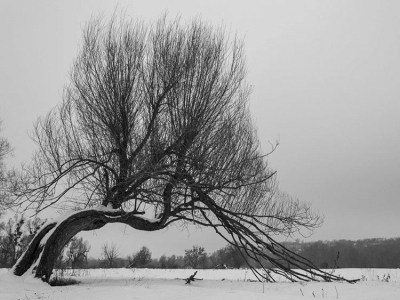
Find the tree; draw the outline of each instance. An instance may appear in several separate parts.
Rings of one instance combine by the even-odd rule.
[[[228,245],[213,253],[210,257],[210,259],[215,267],[222,268],[239,268],[245,265],[246,263],[246,259],[242,254],[238,248],[232,245]]]
[[[7,178],[10,177],[10,173],[7,172],[4,161],[6,157],[10,155],[11,154],[13,149],[7,139],[3,137],[0,137],[0,218],[5,208],[5,202],[9,195],[9,190],[7,182],[8,182]],[[2,130],[2,122],[0,119],[0,133]],[[1,228],[2,227],[0,223],[0,230]]]
[[[240,250],[243,255],[257,261],[263,258],[272,262],[277,269],[272,270],[293,280],[334,280],[340,278],[317,269],[311,262],[289,251],[272,238],[277,234],[291,235],[303,228],[312,229],[320,226],[322,219],[305,204],[277,191],[276,172],[269,168],[267,160],[269,153],[262,152],[248,107],[250,88],[246,81],[246,66],[242,42],[235,37],[229,39],[223,28],[215,29],[198,19],[184,23],[178,18],[171,21],[164,15],[155,23],[148,25],[114,17],[108,23],[100,19],[92,19],[84,29],[81,49],[72,67],[70,84],[66,86],[61,104],[37,121],[33,135],[38,147],[31,165],[18,182],[20,189],[15,192],[15,205],[34,207],[39,211],[51,206],[63,209],[71,208],[75,211],[45,225],[32,241],[27,251],[12,271],[16,275],[22,275],[34,265],[34,275],[48,282],[56,258],[66,243],[80,231],[98,229],[109,223],[124,223],[138,230],[153,231],[162,229],[176,222],[191,223],[214,228],[220,236]],[[285,261],[308,270],[303,272],[287,268]],[[264,279],[266,272],[252,269],[259,279]]]
[[[103,259],[107,262],[108,266],[108,268],[113,268],[115,265],[115,263],[119,255],[119,250],[116,244],[112,242],[111,244],[105,243],[101,246]]]
[[[147,266],[151,263],[152,259],[152,256],[150,251],[147,247],[143,246],[142,248],[131,257],[128,257],[129,265],[128,267],[131,268],[142,268]]]
[[[165,254],[163,254],[159,259],[159,267],[162,269],[167,269],[167,258]]]
[[[73,237],[67,245],[66,250],[66,254],[68,263],[71,267],[72,269],[81,268],[87,264],[87,255],[91,248],[88,242],[89,241],[83,241],[83,237],[77,238],[78,237]],[[105,250],[103,248],[103,254]]]
[[[43,225],[44,221],[39,218],[30,219],[26,219],[23,214],[22,216],[15,215],[14,218],[10,218],[6,224],[0,229],[0,265],[7,267],[11,267],[17,260],[25,250],[33,237],[42,225]]]
[[[5,224],[0,236],[0,262],[3,267],[9,267],[13,265],[17,260],[22,250],[22,228],[23,222],[21,218],[19,221],[17,216],[16,215],[14,219],[10,218],[6,224]]]
[[[159,260],[159,267],[165,269],[171,269],[184,268],[184,258],[181,256],[176,256],[174,255],[167,257],[165,254],[161,256]]]
[[[202,267],[204,268],[206,263],[207,257],[207,255],[204,248],[199,246],[194,246],[190,249],[185,250],[185,254],[184,259],[185,265],[194,269],[197,268]]]

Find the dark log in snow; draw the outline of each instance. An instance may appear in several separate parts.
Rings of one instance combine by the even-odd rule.
[[[193,280],[193,282],[196,280],[201,280],[203,279],[195,278],[195,277],[197,273],[197,271],[195,271],[195,273],[187,278],[183,280],[187,281],[185,282],[185,286],[186,284],[190,284]]]

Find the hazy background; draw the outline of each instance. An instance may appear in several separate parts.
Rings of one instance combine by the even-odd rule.
[[[17,165],[23,161],[28,161],[35,146],[28,135],[34,121],[60,102],[63,86],[68,83],[68,74],[80,43],[84,24],[93,15],[103,14],[109,16],[117,9],[124,8],[128,16],[152,22],[166,10],[172,18],[179,13],[185,20],[200,15],[204,20],[216,25],[225,24],[228,30],[244,38],[248,64],[248,81],[253,87],[251,108],[265,152],[270,150],[270,143],[279,140],[280,145],[269,161],[272,167],[277,170],[281,189],[311,204],[325,216],[325,224],[307,240],[359,239],[373,237],[396,237],[400,235],[400,87],[400,1],[212,1],[208,0],[196,1],[98,1],[0,1],[0,114],[4,128],[3,134],[15,148],[14,157],[7,162]],[[182,255],[184,250],[195,244],[203,246],[208,253],[224,246],[224,242],[210,230],[182,230],[172,227],[166,231],[152,233],[140,232],[117,225],[110,225],[101,230],[84,234],[93,247],[88,256],[98,256],[101,243],[114,241],[119,244],[122,255],[131,254],[144,245],[150,248],[154,257],[173,254]]]

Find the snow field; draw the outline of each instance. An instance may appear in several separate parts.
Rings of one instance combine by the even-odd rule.
[[[64,300],[71,299],[75,300],[86,299],[106,300],[113,299],[123,300],[132,299],[143,299],[147,300],[160,299],[166,299],[189,300],[193,299],[222,300],[251,300],[266,299],[270,300],[317,299],[361,299],[365,300],[374,299],[400,299],[400,269],[343,269],[335,270],[335,274],[339,274],[349,279],[362,278],[361,282],[354,284],[350,284],[342,282],[334,282],[330,283],[322,282],[291,283],[286,281],[281,281],[274,283],[250,282],[255,278],[250,270],[199,270],[196,277],[204,280],[194,282],[190,285],[185,285],[183,279],[193,274],[194,270],[188,269],[181,270],[149,269],[100,269],[78,270],[68,270],[66,275],[83,282],[77,285],[61,287],[52,287],[48,285],[30,277],[21,278],[9,274],[7,269],[0,269],[0,300],[28,300],[45,299]],[[390,278],[386,281],[389,274]]]

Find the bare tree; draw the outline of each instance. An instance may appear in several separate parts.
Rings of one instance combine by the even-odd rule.
[[[12,148],[10,144],[6,138],[2,137],[0,137],[0,158],[1,166],[3,167],[4,160],[6,157],[12,153]],[[3,130],[2,125],[2,120],[0,120],[0,132]]]
[[[48,282],[56,258],[69,239],[80,231],[100,228],[109,223],[121,222],[139,230],[151,231],[163,229],[173,223],[193,223],[214,228],[218,234],[240,250],[243,255],[257,261],[267,259],[276,267],[275,272],[294,280],[333,280],[341,278],[319,270],[310,262],[285,248],[272,238],[278,234],[290,235],[303,228],[313,229],[321,225],[321,218],[311,210],[310,206],[277,191],[276,172],[270,169],[267,162],[268,154],[261,151],[255,128],[248,109],[250,88],[246,82],[246,66],[242,42],[235,37],[229,39],[223,28],[215,29],[197,19],[185,23],[178,18],[169,22],[165,15],[152,25],[130,22],[114,17],[107,24],[100,19],[91,20],[84,29],[81,50],[73,65],[70,84],[65,88],[62,103],[36,123],[34,134],[38,149],[31,165],[19,182],[20,188],[14,204],[41,210],[51,206],[63,209],[73,208],[75,212],[46,225],[36,236],[24,256],[13,268],[14,275],[22,275],[35,263],[35,276]],[[261,280],[267,272],[251,269]],[[287,267],[289,261],[292,266],[308,270],[303,272]]]
[[[232,245],[228,245],[224,247],[214,252],[214,253],[210,255],[210,259],[215,267],[220,268],[234,268],[238,269],[244,265],[245,265],[246,261],[246,259],[238,248]]]
[[[91,248],[88,242],[89,241],[84,241],[82,237],[78,238],[77,237],[73,237],[69,243],[67,248],[66,251],[67,260],[70,265],[72,269],[81,268],[87,263],[87,255]]]
[[[10,175],[10,174],[6,169],[4,161],[6,157],[10,155],[11,154],[13,149],[7,139],[3,137],[0,137],[0,217],[5,207],[5,201],[8,197],[9,193],[8,181],[7,179]],[[2,130],[2,122],[0,119],[0,133]]]
[[[7,223],[4,224],[3,228],[0,232],[0,265],[3,267],[10,267],[16,262],[18,258],[21,253],[22,247],[21,248],[23,233],[22,229],[23,225],[23,219],[19,219],[16,215],[15,218],[10,218]]]
[[[199,246],[194,246],[190,249],[185,250],[185,254],[184,259],[185,265],[194,269],[205,265],[207,257],[207,255],[204,248]]]
[[[0,265],[7,267],[11,267],[17,260],[25,250],[33,237],[38,231],[40,227],[44,224],[44,221],[39,218],[27,219],[24,215],[20,216],[16,215],[12,218],[9,218],[8,222],[1,226],[0,227]]]
[[[139,251],[132,255],[132,257],[128,256],[129,268],[142,268],[147,266],[151,263],[152,259],[152,256],[150,251],[147,247],[143,246]]]
[[[111,244],[105,243],[101,246],[103,259],[107,261],[109,269],[114,267],[114,264],[119,255],[119,249],[116,244],[112,242]]]

